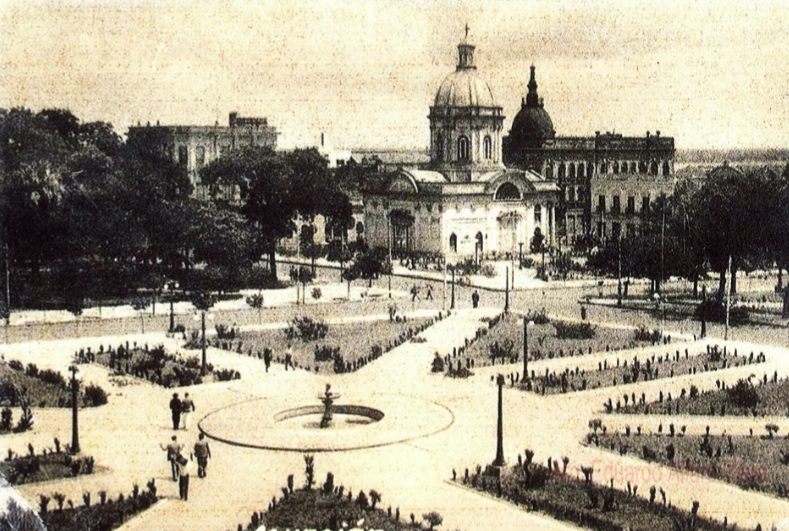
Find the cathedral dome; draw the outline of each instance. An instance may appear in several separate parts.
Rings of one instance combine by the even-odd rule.
[[[459,59],[456,71],[449,74],[444,80],[437,91],[434,103],[434,107],[498,107],[492,92],[488,84],[478,76],[476,67],[473,63],[473,54],[475,46],[463,43],[458,46]]]
[[[518,147],[540,147],[547,141],[554,140],[555,132],[549,113],[544,109],[542,101],[538,97],[535,76],[535,67],[532,65],[530,81],[528,85],[529,91],[527,96],[522,103],[522,107],[514,119],[510,133],[511,141],[518,144]]]

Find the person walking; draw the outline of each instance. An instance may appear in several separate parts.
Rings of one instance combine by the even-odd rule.
[[[184,398],[181,402],[181,413],[183,420],[183,429],[188,430],[190,426],[192,414],[195,410],[195,406],[193,400],[189,397],[189,393],[185,393]]]
[[[179,496],[181,500],[188,501],[188,497],[189,483],[192,466],[191,459],[186,458],[183,454],[179,454],[176,459],[179,473]]]
[[[426,287],[426,300],[433,300],[432,287],[430,284],[427,284]]]
[[[177,458],[180,454],[183,447],[177,440],[177,436],[173,435],[170,442],[166,445],[160,445],[161,448],[167,452],[167,459],[171,467],[172,477],[173,481],[178,481],[179,475],[179,471],[177,462]]]
[[[292,353],[293,349],[291,344],[288,344],[285,356],[285,370],[287,371],[289,367],[295,370],[292,361]]]
[[[472,294],[472,300],[473,308],[478,308],[479,301],[480,297],[478,292],[479,291],[475,290]]]
[[[263,357],[265,366],[266,373],[268,373],[271,365],[272,359],[272,352],[270,348],[265,348],[263,353]]]
[[[211,456],[210,447],[207,440],[205,440],[205,434],[200,432],[198,441],[194,446],[194,454],[197,460],[198,472],[198,478],[205,478],[208,460]]]
[[[172,422],[174,430],[178,430],[180,425],[181,412],[182,406],[181,401],[178,397],[178,393],[173,393],[172,399],[169,404],[169,407],[171,411]]]
[[[411,290],[412,298],[412,303],[416,300],[421,300],[419,296],[419,288],[415,285],[414,284]]]

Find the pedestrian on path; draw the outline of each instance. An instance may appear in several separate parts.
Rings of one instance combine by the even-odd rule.
[[[432,287],[430,284],[427,284],[426,287],[426,300],[433,300]]]
[[[178,393],[174,393],[169,405],[171,412],[173,428],[174,430],[178,430],[180,425],[181,411],[182,405],[181,401],[178,397]]]
[[[416,300],[421,300],[419,296],[419,288],[415,285],[414,284],[411,290],[412,298],[412,303]]]
[[[183,420],[183,429],[188,430],[190,426],[192,414],[195,410],[195,406],[193,400],[189,397],[189,393],[185,393],[184,398],[181,402],[181,412]]]
[[[167,459],[171,467],[172,477],[173,481],[177,481],[179,477],[179,469],[176,461],[183,447],[177,440],[177,436],[173,435],[171,439],[171,442],[166,445],[160,445],[161,448],[167,452]]]
[[[181,500],[188,501],[189,480],[192,467],[191,459],[187,459],[184,455],[180,454],[177,457],[177,462],[179,474],[179,496]]]
[[[264,348],[263,356],[265,367],[266,373],[268,373],[272,360],[272,352],[270,348]]]
[[[194,447],[194,454],[196,458],[198,467],[198,477],[205,479],[208,460],[211,456],[210,448],[207,440],[205,440],[205,434],[200,432],[198,441]]]
[[[472,294],[472,300],[473,308],[478,308],[479,301],[480,297],[478,292],[479,291],[475,290]]]
[[[288,343],[285,358],[285,370],[287,371],[289,367],[295,370],[295,369],[292,362],[292,345]]]

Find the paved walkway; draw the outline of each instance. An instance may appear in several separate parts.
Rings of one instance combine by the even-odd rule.
[[[368,396],[386,410],[386,395],[397,395],[397,408],[419,407],[423,401],[436,402],[453,413],[449,429],[398,444],[360,450],[316,453],[316,480],[322,482],[327,472],[333,472],[337,482],[354,491],[375,489],[384,494],[381,506],[399,507],[403,519],[435,509],[444,516],[444,529],[528,529],[567,530],[576,528],[447,483],[452,471],[490,462],[495,455],[496,389],[490,378],[497,372],[518,372],[520,365],[479,368],[472,379],[454,380],[428,372],[435,351],[446,353],[480,328],[482,318],[496,315],[501,309],[461,310],[422,333],[426,343],[406,343],[355,373],[328,376],[287,370],[275,363],[268,374],[259,360],[209,348],[208,359],[217,366],[238,369],[243,380],[197,386],[189,390],[197,405],[197,420],[212,411],[241,402],[260,399],[260,412],[252,410],[238,418],[239,428],[253,433],[263,417],[279,410],[283,401],[295,404],[315,401],[329,381],[333,390],[361,402]],[[129,492],[135,483],[142,487],[153,476],[166,500],[127,524],[123,529],[225,530],[247,521],[252,511],[264,510],[292,473],[299,485],[304,479],[302,453],[248,448],[212,442],[213,457],[206,479],[192,478],[189,502],[180,502],[160,445],[172,436],[167,404],[172,391],[126,377],[127,386],[112,383],[105,368],[82,364],[80,376],[110,390],[110,403],[102,408],[80,410],[82,451],[96,457],[97,474],[43,484],[20,486],[19,491],[33,503],[40,493],[62,492],[77,503],[83,491],[107,490],[111,496]],[[645,493],[653,481],[665,489],[673,505],[689,509],[693,500],[701,501],[701,514],[751,527],[760,522],[766,530],[789,514],[789,502],[743,490],[712,480],[670,474],[665,468],[580,445],[590,417],[599,416],[602,404],[610,395],[632,390],[626,386],[544,397],[507,388],[505,395],[505,452],[510,463],[526,448],[534,449],[536,462],[568,455],[572,474],[581,465],[595,464],[595,480],[606,484],[612,475],[621,487],[626,474],[642,474],[636,482]],[[130,336],[91,338],[5,345],[0,351],[8,358],[65,371],[75,350],[88,345],[117,344]],[[70,437],[70,412],[64,409],[36,409],[34,431],[4,436],[4,447],[23,453],[29,441],[38,449],[51,445],[55,436],[66,442]],[[633,384],[632,391],[656,394],[656,385],[682,387],[692,380],[703,391],[725,372]],[[738,343],[740,351],[764,350],[769,362],[754,369],[789,375],[789,357],[784,350]],[[532,362],[534,370],[573,368],[581,359],[566,358]],[[152,344],[163,343],[175,351],[179,343],[159,333],[129,339]],[[178,438],[192,446],[198,434],[195,425],[188,432],[178,431]],[[608,415],[603,421],[617,427],[624,420]],[[582,358],[595,360],[622,354],[602,353]],[[789,432],[789,423],[779,418],[780,433]],[[765,420],[755,419],[752,424],[761,432]],[[730,369],[731,381],[741,374],[735,369]],[[737,419],[745,430],[748,419]]]

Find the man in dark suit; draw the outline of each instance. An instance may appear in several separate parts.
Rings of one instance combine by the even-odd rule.
[[[180,422],[182,406],[181,400],[178,398],[178,394],[174,393],[169,405],[171,411],[173,427],[174,430],[179,430]]]

